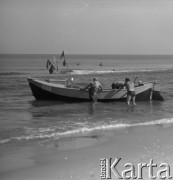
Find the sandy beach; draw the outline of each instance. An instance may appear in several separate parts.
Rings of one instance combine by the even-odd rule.
[[[136,174],[137,172],[137,163],[149,163],[151,159],[159,166],[154,169],[154,175],[157,176],[157,172],[161,163],[167,163],[170,167],[170,174],[173,174],[171,169],[173,165],[172,161],[173,157],[173,145],[172,141],[173,129],[172,124],[168,124],[165,126],[161,125],[130,127],[117,130],[96,132],[87,135],[74,138],[70,138],[70,137],[59,140],[53,140],[45,145],[44,147],[34,147],[26,149],[22,149],[21,151],[9,154],[6,154],[0,157],[0,179],[3,180],[51,180],[56,180],[60,179],[65,180],[71,179],[78,180],[101,179],[101,173],[100,158],[121,158],[121,160],[117,166],[117,170],[121,173],[124,168],[124,163],[132,163],[136,168]],[[149,179],[147,168],[143,172],[142,179]],[[111,179],[118,179],[112,172]]]

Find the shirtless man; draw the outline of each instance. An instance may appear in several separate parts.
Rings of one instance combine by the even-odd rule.
[[[102,87],[100,83],[97,78],[93,78],[93,81],[84,88],[80,90],[83,90],[88,89],[89,95],[89,97],[92,102],[96,102],[97,100],[97,95],[101,90],[102,92]]]
[[[126,87],[127,91],[127,104],[130,105],[131,98],[132,100],[132,104],[135,105],[136,105],[135,100],[136,93],[135,92],[134,83],[129,80],[131,79],[127,78],[125,80],[124,86]]]

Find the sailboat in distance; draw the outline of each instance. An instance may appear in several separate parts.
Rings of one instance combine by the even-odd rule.
[[[47,68],[50,74],[51,74],[55,71],[56,67],[56,63],[50,59],[48,59],[46,64],[46,68]]]
[[[68,65],[66,61],[64,50],[63,51],[60,56],[60,60],[64,59],[63,60],[63,65],[65,68],[66,66],[68,70]]]
[[[63,60],[62,63],[62,66],[60,66],[61,63],[57,61],[59,60],[54,56],[53,57],[53,58],[47,60],[46,67],[49,71],[50,74],[53,74],[55,72],[59,73],[63,73],[63,74],[65,73],[72,72],[72,70],[69,70],[68,67],[68,63],[67,63],[65,55],[64,50],[63,51],[59,57],[60,60]]]
[[[63,65],[64,67],[68,67],[67,64],[66,60],[64,58]]]
[[[65,73],[74,72],[68,68],[68,63],[67,63],[64,50],[63,51],[60,56],[59,59],[64,61],[62,63],[62,64],[64,68],[62,68],[60,69],[60,73],[65,74]]]
[[[60,56],[60,60],[65,57],[65,56],[64,49]]]

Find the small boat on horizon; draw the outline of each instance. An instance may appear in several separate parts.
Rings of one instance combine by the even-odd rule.
[[[56,100],[70,102],[81,102],[90,101],[88,93],[88,90],[81,91],[80,87],[72,83],[72,81],[66,80],[57,80],[55,79],[41,80],[34,78],[28,77],[27,79],[31,89],[33,96],[38,100]],[[160,93],[160,84],[155,82],[147,82],[140,85],[136,85],[135,87],[136,97],[136,101],[143,101],[158,100],[163,101],[163,98]],[[127,90],[125,89],[113,89],[109,88],[111,89],[104,89],[98,94],[98,98],[97,100],[101,102],[120,101],[125,101],[127,96]]]

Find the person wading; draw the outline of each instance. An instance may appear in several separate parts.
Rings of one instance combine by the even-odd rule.
[[[87,87],[80,89],[83,90],[88,89],[89,97],[89,98],[91,101],[92,102],[96,102],[97,100],[98,93],[102,91],[102,87],[100,83],[97,78],[93,78],[93,81],[86,86]]]
[[[129,78],[126,78],[125,81],[124,86],[126,87],[127,91],[127,104],[130,105],[130,101],[132,100],[132,104],[135,105],[136,105],[135,100],[135,96],[136,96],[134,84],[135,83],[131,82]]]

